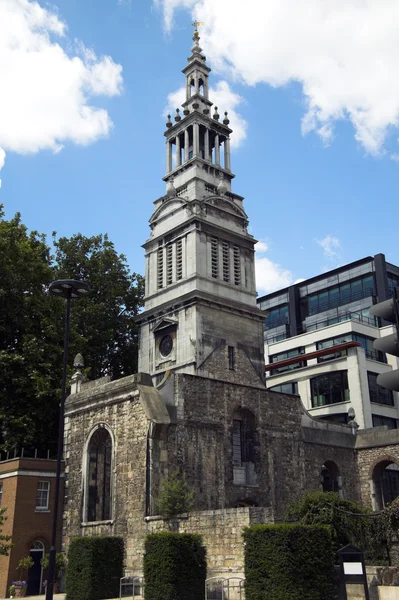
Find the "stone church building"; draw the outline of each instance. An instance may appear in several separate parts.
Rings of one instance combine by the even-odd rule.
[[[263,340],[264,314],[257,308],[254,263],[254,239],[248,232],[248,220],[241,196],[232,191],[234,175],[231,169],[229,120],[226,112],[221,116],[209,97],[209,70],[195,30],[191,54],[183,71],[186,79],[186,101],[166,123],[166,194],[155,201],[150,223],[150,236],[144,245],[146,256],[145,311],[139,315],[140,337],[139,374],[114,381],[105,379],[84,383],[79,362],[65,410],[65,468],[64,545],[73,537],[92,535],[122,535],[126,542],[126,571],[141,573],[143,544],[146,533],[171,526],[156,515],[156,502],[161,482],[179,467],[195,492],[195,511],[174,522],[176,530],[202,533],[208,549],[208,566],[211,573],[242,572],[242,526],[279,520],[287,504],[311,489],[335,490],[345,497],[379,510],[387,500],[384,468],[399,461],[399,431],[381,428],[359,432],[354,418],[348,426],[311,419],[298,396],[266,391]]]

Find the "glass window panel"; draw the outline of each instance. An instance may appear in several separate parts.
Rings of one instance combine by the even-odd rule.
[[[311,379],[312,406],[315,407],[343,402],[349,399],[349,391],[348,386],[347,371],[336,371],[338,372],[326,373]]]

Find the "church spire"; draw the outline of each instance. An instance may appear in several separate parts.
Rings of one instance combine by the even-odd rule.
[[[200,38],[198,30],[199,22],[194,22],[193,45],[185,67],[182,71],[186,79],[186,98],[182,105],[182,115],[178,107],[173,121],[169,114],[166,124],[166,175],[164,179],[167,184],[170,177],[174,177],[174,185],[177,189],[185,185],[188,180],[195,178],[198,182],[206,180],[207,185],[216,189],[219,182],[219,172],[223,172],[227,190],[231,191],[231,181],[234,176],[231,171],[230,148],[230,135],[232,131],[229,127],[228,114],[224,113],[224,119],[220,120],[217,106],[212,109],[213,104],[209,98],[209,74],[212,70],[206,63],[206,58],[200,46]]]

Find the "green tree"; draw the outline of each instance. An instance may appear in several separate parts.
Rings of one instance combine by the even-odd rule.
[[[11,536],[7,536],[2,534],[2,530],[7,517],[5,516],[6,508],[0,508],[0,555],[7,556],[12,545],[11,542]]]
[[[331,492],[311,491],[304,495],[301,499],[289,506],[286,512],[284,520],[288,522],[297,522],[312,525],[326,525],[330,527],[334,549],[336,551],[350,543],[365,549],[371,521],[368,516],[369,512],[355,503],[341,498],[337,493]]]
[[[72,364],[74,354],[83,353],[86,365],[85,374],[90,380],[108,374],[114,379],[137,372],[138,334],[135,319],[142,305],[144,292],[143,277],[130,272],[124,256],[116,252],[113,244],[106,235],[87,237],[80,234],[53,240],[55,250],[53,256],[45,237],[36,231],[28,232],[18,213],[10,220],[6,220],[0,206],[0,449],[31,447],[56,449],[58,422],[58,406],[60,397],[65,309],[65,301],[47,295],[46,288],[52,280],[62,278],[84,279],[92,285],[92,295],[73,303],[69,351],[69,375],[73,373]]]
[[[81,353],[85,359],[86,373],[91,380],[108,374],[114,379],[137,372],[138,344],[138,329],[135,323],[135,319],[143,303],[144,289],[144,279],[138,274],[129,272],[125,256],[116,252],[114,245],[106,235],[88,237],[78,234],[68,238],[64,237],[59,239],[53,236],[55,251],[54,278],[73,278],[88,281],[93,289],[90,296],[73,304],[70,347],[72,354]]]
[[[40,445],[47,437],[45,429],[49,426],[54,436],[53,409],[48,416],[47,410],[52,403],[56,403],[56,389],[54,371],[60,369],[62,348],[56,323],[59,316],[59,303],[48,297],[44,290],[53,277],[50,252],[44,236],[35,231],[29,233],[23,224],[19,212],[10,221],[4,220],[4,214],[0,206],[0,442],[7,440],[9,447],[23,445],[28,446],[34,442]]]
[[[192,510],[194,502],[194,497],[193,492],[186,480],[185,476],[177,469],[161,484],[158,500],[156,504],[156,508],[160,515],[169,518],[182,513],[189,512]]]

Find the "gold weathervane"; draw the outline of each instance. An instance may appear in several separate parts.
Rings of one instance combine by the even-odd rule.
[[[195,28],[194,33],[194,35],[198,34],[198,27],[204,25],[204,23],[203,22],[195,21],[190,25],[193,26]]]

